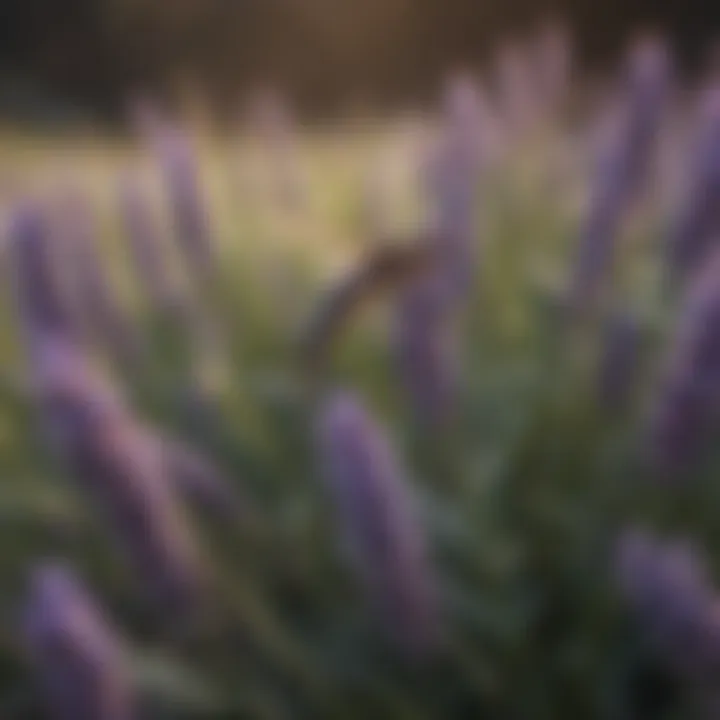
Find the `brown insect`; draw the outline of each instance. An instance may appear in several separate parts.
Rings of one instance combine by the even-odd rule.
[[[411,243],[386,242],[374,250],[325,292],[302,337],[301,350],[303,367],[314,374],[322,368],[338,335],[356,313],[372,299],[390,293],[396,293],[425,274],[431,267],[435,244],[427,237],[422,237]]]

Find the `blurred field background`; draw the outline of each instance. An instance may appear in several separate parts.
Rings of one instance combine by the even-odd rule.
[[[718,10],[671,3],[536,8],[528,3],[369,2],[351,10],[318,0],[256,3],[106,1],[57,5],[35,1],[6,4],[0,13],[0,269],[0,719],[105,720],[221,718],[452,718],[637,720],[720,717],[720,642],[717,423],[720,406],[720,80]]]

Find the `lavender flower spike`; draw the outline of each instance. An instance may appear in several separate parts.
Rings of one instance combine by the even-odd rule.
[[[459,302],[466,297],[472,286],[476,261],[476,206],[477,186],[487,144],[484,124],[488,116],[482,95],[467,76],[455,76],[446,88],[443,134],[431,157],[425,176],[427,194],[434,211],[429,234],[432,265],[399,299],[395,329],[395,341],[400,369],[416,414],[422,425],[438,425],[450,416],[457,376],[455,365],[457,343],[453,323]]]
[[[156,147],[167,190],[171,210],[174,220],[175,233],[182,253],[188,267],[203,285],[210,280],[214,272],[214,262],[211,232],[208,212],[201,193],[197,160],[189,139],[178,128],[167,128],[155,138]]]
[[[72,572],[62,565],[48,564],[37,568],[32,574],[29,604],[26,610],[25,632],[30,652],[37,670],[49,717],[55,720],[131,720],[137,717],[134,707],[135,703],[120,643],[100,610]]]
[[[40,207],[32,203],[27,203],[16,210],[11,220],[9,232],[9,243],[11,275],[14,285],[14,293],[23,331],[27,342],[31,343],[37,336],[48,333],[79,340],[81,335],[81,325],[71,298],[51,249],[48,221]]]
[[[142,351],[140,338],[127,313],[115,292],[110,278],[104,268],[98,252],[97,244],[99,231],[92,207],[79,195],[72,194],[61,197],[57,217],[58,233],[56,241],[64,246],[68,272],[74,281],[79,302],[82,306],[87,331],[107,349],[115,360],[125,368],[135,369],[139,363]]]
[[[144,291],[148,294],[157,309],[164,310],[173,307],[175,294],[162,251],[161,240],[150,209],[137,179],[129,177],[123,178],[119,188],[119,202],[121,214],[127,237],[131,256],[139,279]]]
[[[443,131],[438,143],[432,150],[424,177],[426,193],[433,213],[430,231],[437,249],[437,272],[443,276],[448,296],[452,298],[463,298],[471,286],[476,262],[475,246],[476,236],[476,200],[479,179],[487,143],[487,109],[480,90],[465,76],[454,77],[445,89]]]
[[[653,40],[647,40],[636,46],[630,57],[624,92],[616,107],[608,136],[599,161],[590,206],[582,227],[579,249],[571,282],[570,305],[572,310],[581,312],[594,300],[600,284],[607,276],[614,257],[617,238],[626,215],[636,201],[650,171],[654,156],[657,137],[669,84],[669,61],[663,45]]]
[[[619,539],[616,562],[618,586],[621,594],[633,612],[642,630],[666,664],[687,678],[698,680],[720,660],[720,627],[716,621],[717,594],[710,582],[706,569],[694,548],[687,543],[673,542],[661,542],[639,530],[629,530]]]
[[[35,373],[42,417],[60,456],[113,535],[118,548],[154,605],[174,620],[194,614],[203,591],[204,581],[198,550],[174,491],[165,458],[154,437],[145,432],[136,424],[121,400],[76,350],[61,343],[48,343],[36,361]]]
[[[691,155],[687,176],[687,192],[671,232],[669,252],[672,276],[685,279],[700,264],[720,235],[720,84],[708,90],[702,105],[698,139]]]
[[[412,407],[414,416],[422,427],[439,428],[450,419],[454,408],[458,381],[457,352],[451,315],[443,294],[443,289],[436,280],[430,279],[417,283],[400,298],[398,315],[396,319],[394,343],[401,379]]]
[[[654,471],[666,476],[677,476],[690,469],[705,449],[720,407],[720,252],[715,252],[709,263],[698,275],[689,291],[671,346],[664,379],[650,424],[647,448]]]
[[[362,580],[370,599],[397,643],[410,655],[421,654],[431,649],[436,639],[437,621],[435,590],[422,531],[419,525],[413,498],[387,440],[352,395],[339,393],[327,400],[322,410],[319,426],[319,444],[327,480],[337,513],[337,518],[350,558]]]

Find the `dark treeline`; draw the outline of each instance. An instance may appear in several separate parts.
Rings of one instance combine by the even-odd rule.
[[[500,39],[527,32],[547,14],[565,17],[574,25],[581,61],[594,67],[614,57],[631,32],[649,25],[670,33],[681,59],[690,67],[695,66],[720,33],[720,4],[711,0],[558,0],[552,5],[531,0],[364,0],[355,3],[330,0],[5,0],[0,3],[0,99],[5,107],[29,93],[113,117],[130,92],[162,92],[190,78],[205,89],[214,105],[229,107],[243,90],[256,82],[269,81],[292,93],[294,99],[309,109],[335,108],[352,98],[374,103],[422,97],[448,67],[460,64],[486,64]]]

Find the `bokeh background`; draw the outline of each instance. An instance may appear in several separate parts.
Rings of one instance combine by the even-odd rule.
[[[400,104],[428,96],[446,70],[459,64],[480,67],[489,63],[497,43],[504,37],[521,35],[551,14],[570,22],[577,38],[578,62],[593,69],[616,61],[628,38],[638,29],[649,27],[668,32],[683,67],[691,72],[706,60],[720,22],[720,10],[712,0],[606,0],[557,0],[553,3],[518,0],[508,2],[465,0],[366,0],[360,4],[330,0],[177,0],[171,3],[154,0],[5,0],[0,9],[0,107],[16,114],[42,115],[43,106],[49,105],[58,115],[84,113],[117,120],[129,91],[175,92],[183,83],[196,83],[217,108],[231,108],[241,90],[260,82],[271,82],[292,95],[297,104],[312,112],[343,110],[356,103],[376,105]]]

